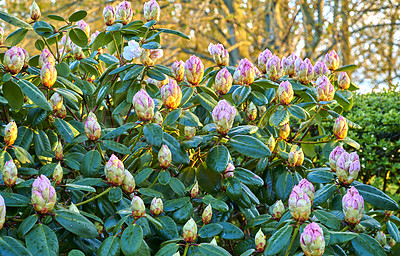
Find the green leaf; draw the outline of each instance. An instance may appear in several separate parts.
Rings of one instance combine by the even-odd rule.
[[[400,242],[400,237],[399,230],[396,225],[396,224],[390,221],[387,221],[386,226],[387,224],[387,229],[390,235],[397,243]]]
[[[178,164],[188,164],[190,161],[189,157],[186,151],[184,151],[181,147],[180,143],[173,137],[167,133],[164,133],[164,136],[163,143],[167,145],[170,150],[172,155],[172,159],[173,163]]]
[[[356,149],[357,150],[361,149],[360,148],[360,144],[352,139],[348,137],[345,138],[341,140],[341,141]]]
[[[207,204],[211,204],[212,208],[213,208],[219,211],[225,212],[229,211],[229,209],[228,205],[224,202],[215,198],[211,195],[207,195],[203,197],[203,203],[209,205]]]
[[[244,236],[244,234],[242,230],[236,226],[230,223],[226,222],[222,222],[218,224],[221,225],[223,229],[222,234],[221,232],[221,237],[228,240],[233,240],[242,239]]]
[[[3,198],[5,202],[6,207],[24,207],[30,205],[31,203],[29,198],[24,196],[20,194],[13,193],[9,193],[2,191],[0,191],[0,194]]]
[[[55,233],[47,226],[42,224],[37,224],[26,236],[26,244],[29,251],[35,255],[51,256],[53,255],[57,256],[59,253],[59,245],[57,237]]]
[[[239,135],[232,137],[229,141],[229,145],[232,146],[235,150],[244,155],[254,158],[261,158],[268,157],[272,154],[268,147],[259,140],[253,137],[246,135]]]
[[[386,255],[385,251],[384,251],[382,246],[373,238],[366,234],[360,233],[358,236],[351,240],[351,242],[354,248],[357,255],[365,255],[378,256],[382,256]]]
[[[317,210],[313,212],[317,219],[323,224],[329,228],[335,230],[340,230],[342,226],[342,221],[334,214],[333,213],[321,210]]]
[[[315,171],[311,172],[307,175],[307,179],[311,182],[316,183],[328,183],[334,180],[334,175],[330,172],[321,170],[319,171]]]
[[[353,183],[355,188],[358,190],[359,194],[363,197],[365,201],[379,209],[393,211],[395,211],[399,209],[397,202],[380,190],[372,186],[359,183]]]
[[[178,179],[174,177],[172,177],[169,183],[169,185],[173,190],[176,193],[181,196],[183,196],[185,191],[185,187],[183,183]]]
[[[285,248],[289,241],[290,241],[293,228],[292,226],[288,225],[281,228],[277,231],[269,238],[267,246],[264,255],[275,255],[279,253],[283,248]]]
[[[200,229],[198,233],[201,238],[211,238],[218,235],[222,232],[223,228],[222,226],[216,223],[211,223],[206,225],[205,225]]]
[[[124,231],[122,234],[121,239],[121,248],[124,255],[130,256],[134,256],[139,249],[141,245],[143,238],[143,231],[141,227],[141,226],[134,224],[133,225],[129,225]]]
[[[29,29],[33,28],[29,24],[21,20],[20,19],[13,16],[12,15],[2,11],[0,11],[0,19],[1,19],[10,24],[21,28]]]
[[[156,190],[148,188],[141,188],[137,190],[139,191],[138,192],[146,196],[153,197],[157,197],[164,198],[164,195],[160,192]]]
[[[16,30],[7,36],[7,37],[4,43],[11,46],[15,46],[19,44],[25,37],[27,33],[30,30],[21,28],[21,29]]]
[[[332,196],[336,189],[336,185],[334,184],[328,184],[326,185],[317,191],[316,191],[314,200],[313,205],[314,206],[316,206],[324,203]]]
[[[247,99],[251,92],[251,87],[249,86],[238,86],[240,87],[236,88],[232,94],[232,99],[236,106],[240,105],[242,103]]]
[[[179,236],[176,223],[175,222],[171,217],[167,216],[163,215],[165,216],[160,216],[155,219],[160,222],[162,226],[162,229],[155,229],[156,233],[161,237],[166,240],[169,240],[174,239],[179,237]]]
[[[161,171],[158,175],[158,181],[163,185],[167,185],[169,182],[171,178],[171,176],[169,172],[170,171],[166,171],[165,170]]]
[[[65,186],[71,189],[72,190],[78,190],[92,192],[96,192],[96,191],[93,187],[84,185],[75,184],[71,183],[73,184],[66,184]]]
[[[180,108],[172,111],[168,114],[163,123],[163,126],[170,126],[174,124],[179,118],[182,112],[182,109]]]
[[[14,150],[15,155],[17,159],[21,164],[21,165],[25,166],[29,166],[33,165],[34,162],[31,155],[23,148],[18,146],[14,146],[13,150]]]
[[[329,241],[329,245],[336,244],[340,244],[344,243],[353,239],[357,236],[357,233],[349,232],[339,232],[329,231],[330,237]]]
[[[215,107],[216,107],[218,103],[213,97],[208,94],[204,92],[201,93],[197,95],[197,96],[202,107],[203,107],[210,112],[212,112]]]
[[[85,255],[82,251],[75,249],[71,250],[68,254],[68,256],[85,256]]]
[[[294,183],[293,178],[290,172],[286,172],[281,173],[278,178],[276,182],[276,193],[277,197],[283,201],[286,201],[290,194],[294,185]]]
[[[198,166],[196,172],[196,177],[199,183],[200,188],[208,193],[216,195],[215,194],[220,190],[222,185],[221,180],[222,182],[221,174],[213,171],[206,166],[206,162],[205,164],[204,162]]]
[[[230,130],[228,133],[228,136],[231,137],[235,136],[236,135],[243,135],[252,134],[258,131],[259,128],[257,126],[251,125],[241,125],[243,126],[238,126],[231,129]]]
[[[186,87],[182,88],[182,98],[181,100],[180,107],[184,106],[192,97],[194,93],[194,89],[191,87]]]
[[[111,202],[116,203],[117,203],[122,200],[123,194],[123,193],[120,187],[113,187],[108,194],[108,198]]]
[[[245,228],[249,228],[261,225],[267,222],[271,219],[271,216],[267,214],[262,214],[264,215],[260,215],[254,218],[245,219],[247,220],[247,224],[246,224]]]
[[[55,218],[59,224],[65,228],[67,230],[75,234],[84,238],[91,239],[97,237],[98,235],[96,226],[85,217],[78,213],[72,211],[66,210],[58,210],[55,215]]]
[[[0,236],[0,255],[11,256],[32,256],[32,254],[23,246],[21,242],[11,237],[7,236]]]
[[[92,51],[95,51],[111,42],[112,40],[112,36],[109,32],[108,35],[105,31],[101,31],[92,43],[91,46]],[[99,57],[99,59],[109,64],[107,61],[114,61],[114,58],[109,58],[109,56],[105,57],[106,61],[103,60],[102,60],[103,56],[102,56],[103,54],[102,53]],[[118,63],[118,58],[117,61]]]
[[[104,146],[105,147],[110,150],[121,154],[130,154],[131,152],[131,150],[129,148],[122,144],[111,140],[104,140],[102,143]]]
[[[262,179],[258,176],[249,170],[239,167],[238,167],[234,169],[234,176],[243,183],[250,186],[260,186],[264,185],[264,183]]]
[[[100,169],[101,165],[101,157],[100,153],[96,150],[91,150],[86,153],[81,164],[80,169],[84,177],[92,177],[96,176]]]
[[[208,167],[212,170],[216,172],[221,173],[225,171],[228,165],[230,158],[229,150],[226,147],[222,145],[218,145],[218,146],[213,147],[209,152],[206,158],[206,163]]]
[[[83,10],[78,10],[80,11],[77,11],[70,15],[68,19],[69,21],[70,22],[76,22],[83,19],[87,16],[87,12]]]
[[[3,84],[3,85],[2,89],[4,98],[8,101],[8,105],[12,108],[17,112],[20,110],[24,102],[24,97],[20,88],[20,87],[13,82],[12,81],[8,81]]]
[[[69,31],[69,36],[71,40],[71,41],[80,47],[86,47],[88,43],[88,38],[85,32],[82,30],[78,28],[74,28]]]
[[[150,124],[145,125],[143,129],[143,132],[146,139],[150,144],[155,146],[160,147],[162,143],[164,135],[164,133],[162,129],[159,125],[154,123],[150,123]]]
[[[178,251],[179,247],[177,244],[173,243],[169,244],[168,244],[161,248],[155,255],[156,256],[160,256],[173,255]]]
[[[147,70],[147,74],[149,77],[159,81],[162,81],[166,79],[166,76],[161,72],[153,68],[154,69],[149,69]]]
[[[233,200],[238,200],[241,198],[242,194],[242,186],[240,181],[235,177],[230,177],[225,180],[224,179],[224,184],[226,184],[226,193],[230,199],[231,198]]]
[[[114,236],[109,236],[102,243],[97,251],[97,255],[100,256],[116,256],[120,255],[120,240],[118,237]]]
[[[67,122],[62,119],[58,118],[57,117],[54,121],[54,123],[57,129],[60,134],[65,140],[66,142],[71,143],[74,138],[75,137],[71,127]]]
[[[345,71],[351,71],[355,70],[358,66],[354,64],[349,64],[351,65],[346,65],[339,68],[333,71],[336,72],[334,73]]]
[[[165,33],[177,35],[181,37],[189,40],[190,38],[188,36],[181,32],[169,29],[161,29],[159,30]]]
[[[202,255],[206,255],[221,256],[230,256],[231,254],[227,251],[221,247],[210,243],[200,243],[202,244],[198,245],[198,249]]]
[[[289,104],[288,109],[291,115],[299,119],[305,119],[310,115],[304,109],[299,106],[295,105],[290,105]]]
[[[19,81],[18,79],[18,84],[22,90],[28,97],[31,100],[39,107],[47,111],[53,111],[52,107],[43,94],[35,85],[30,82],[26,80],[20,79]]]
[[[34,214],[35,215],[31,215],[24,220],[20,225],[17,232],[20,237],[22,237],[26,235],[32,228],[36,223],[38,219],[38,215]]]
[[[198,117],[193,113],[189,111],[183,111],[183,112],[179,120],[179,124],[186,126],[197,127],[202,125],[200,122]]]
[[[62,17],[57,15],[50,14],[46,16],[48,17],[48,18],[53,20],[60,21],[64,21],[66,20]]]
[[[269,124],[274,127],[278,127],[283,125],[288,122],[290,117],[289,112],[284,108],[280,108],[282,109],[279,109],[271,115],[269,120]]]

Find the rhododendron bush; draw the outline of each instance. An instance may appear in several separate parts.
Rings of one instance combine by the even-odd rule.
[[[39,6],[32,4],[30,22],[0,11],[0,18],[19,28],[2,39],[1,121],[3,126],[0,159],[1,170],[0,205],[0,255],[296,255],[381,255],[398,253],[399,231],[398,204],[382,191],[356,181],[363,165],[357,154],[359,144],[347,136],[348,130],[362,128],[341,114],[352,109],[354,92],[358,87],[351,82],[346,72],[354,70],[356,65],[340,66],[341,60],[333,49],[315,64],[292,53],[278,57],[267,49],[260,54],[256,63],[243,58],[236,67],[228,66],[230,53],[220,44],[210,44],[209,51],[216,64],[206,69],[200,58],[193,56],[186,60],[177,60],[170,66],[160,65],[163,55],[160,38],[162,33],[189,39],[180,32],[162,28],[157,22],[162,16],[158,2],[151,0],[144,4],[144,17],[134,17],[130,3],[125,1],[104,8],[104,31],[92,31],[84,20],[87,13],[81,9],[66,18],[51,14],[42,22]],[[22,49],[17,45],[28,33],[32,39],[32,49]],[[332,122],[333,130],[325,130],[321,122]],[[42,53],[33,57],[34,47]],[[63,25],[54,27],[51,20]]]

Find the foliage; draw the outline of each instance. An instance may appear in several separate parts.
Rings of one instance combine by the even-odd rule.
[[[348,126],[355,129],[355,124],[339,115],[341,109],[351,110],[353,102],[352,92],[358,88],[352,83],[348,89],[334,89],[332,85],[337,85],[338,72],[355,70],[355,64],[338,68],[334,51],[326,58],[334,64],[328,80],[315,79],[302,85],[298,78],[305,72],[310,79],[307,68],[299,68],[295,77],[282,74],[279,61],[266,63],[268,76],[260,73],[247,59],[241,61],[238,68],[228,67],[223,75],[230,79],[223,80],[219,75],[223,66],[216,65],[203,70],[200,60],[193,56],[184,64],[185,80],[180,79],[179,70],[153,63],[161,56],[160,34],[165,33],[187,38],[183,33],[159,27],[155,19],[146,22],[119,20],[90,39],[85,31],[86,11],[77,11],[67,18],[53,15],[47,17],[66,23],[57,28],[44,21],[34,21],[32,25],[6,13],[0,12],[0,18],[20,28],[6,38],[6,46],[15,46],[29,33],[36,33],[40,38],[33,45],[43,53],[25,61],[26,54],[13,47],[5,55],[2,72],[2,123],[6,124],[13,119],[18,127],[16,141],[13,121],[6,126],[0,159],[3,182],[0,193],[5,203],[6,221],[0,232],[0,251],[2,255],[83,255],[176,255],[178,251],[184,255],[291,255],[312,249],[328,255],[360,254],[383,255],[392,249],[377,231],[383,230],[398,243],[400,219],[389,212],[398,210],[398,204],[387,195],[373,187],[355,181],[351,184],[339,181],[335,172],[325,165],[317,166],[301,152],[312,154],[320,146],[327,157],[335,147],[344,143],[358,149],[358,143],[346,136]],[[335,120],[334,133],[323,128],[322,122]],[[222,63],[223,52],[212,49],[215,61]],[[231,86],[232,74],[234,83],[226,94],[219,94],[221,87]],[[349,194],[358,190],[360,195],[354,193],[355,204],[350,204]],[[311,240],[318,248],[301,236],[314,233]],[[274,82],[270,79],[278,70],[281,74]],[[14,68],[22,63],[26,66],[16,72]],[[64,34],[73,41],[62,40]],[[364,208],[362,196],[369,207]],[[52,69],[53,58],[57,73]],[[156,86],[164,82],[161,90]],[[54,180],[51,184],[45,176]],[[38,68],[45,59],[42,69]]]

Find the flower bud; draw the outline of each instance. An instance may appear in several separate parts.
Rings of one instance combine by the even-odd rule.
[[[170,78],[168,84],[164,85],[161,89],[161,95],[163,102],[164,106],[171,110],[175,109],[180,105],[182,97],[182,92],[175,80]]]
[[[323,61],[318,61],[314,66],[314,76],[317,77],[323,76],[327,76],[331,73],[330,72],[326,65]]]
[[[317,223],[313,222],[306,226],[303,232],[300,237],[300,244],[303,251],[306,256],[320,256],[324,253],[325,249],[325,242],[322,229]]]
[[[133,218],[136,220],[140,218],[145,216],[145,206],[143,201],[140,197],[135,195],[136,196],[133,196],[131,203],[131,207]]]
[[[304,153],[301,147],[300,149],[296,151],[298,156],[297,159],[296,166],[301,166],[303,164],[304,160]]]
[[[347,192],[347,194],[343,196],[342,202],[342,206],[345,217],[346,222],[351,225],[354,226],[358,224],[363,216],[364,206],[364,200],[362,196],[360,195],[355,187],[351,187]]]
[[[158,154],[158,158],[159,164],[161,168],[165,169],[169,167],[172,161],[172,157],[171,152],[167,145],[162,145],[160,149]]]
[[[249,120],[250,121],[254,121],[257,117],[257,109],[253,102],[250,102],[250,103],[246,109],[246,113],[247,117]]]
[[[93,141],[94,141],[98,140],[101,136],[101,129],[100,125],[97,121],[97,118],[93,112],[90,112],[84,124],[85,124],[85,133],[88,138]]]
[[[185,72],[185,64],[181,59],[180,61],[176,61],[172,64],[171,68],[175,79],[178,83],[183,81]]]
[[[256,75],[255,72],[255,68],[253,64],[246,58],[245,59],[241,59],[237,68],[234,74],[234,80],[238,82],[237,84],[249,85],[253,83]]]
[[[256,233],[255,240],[256,250],[259,252],[264,252],[266,245],[266,237],[260,228],[258,232]]]
[[[123,25],[125,25],[129,23],[132,19],[133,17],[133,13],[130,2],[126,1],[122,1],[118,6],[116,12],[116,18],[119,20],[121,20]]]
[[[104,20],[107,26],[111,26],[112,25],[115,23],[116,16],[114,7],[111,5],[109,5],[104,8],[103,13]]]
[[[304,61],[300,58],[297,58],[295,62],[295,70],[296,76],[299,81],[304,84],[306,84],[310,83],[314,76],[313,67],[310,60],[307,57]]]
[[[299,57],[294,53],[291,54],[291,55],[287,57],[283,57],[282,60],[282,64],[283,70],[285,74],[289,75],[289,77],[294,77],[296,73],[295,70],[295,62]]]
[[[339,116],[335,121],[335,122],[333,126],[333,132],[337,139],[344,139],[347,135],[348,130],[348,126],[347,122],[345,118],[341,116]]]
[[[390,218],[393,214],[395,212],[386,210],[384,211],[384,215],[386,219]]]
[[[49,62],[46,62],[41,69],[40,78],[41,78],[41,82],[45,87],[50,88],[53,86],[56,81],[57,77],[57,71],[54,65]]]
[[[284,140],[285,140],[289,137],[290,133],[290,127],[289,123],[286,123],[280,127],[279,133],[279,137]]]
[[[226,135],[232,127],[234,119],[236,115],[236,111],[235,107],[230,105],[226,100],[223,100],[219,101],[217,106],[213,109],[212,113],[212,117],[215,124],[216,130],[216,131],[222,135]]]
[[[19,73],[24,66],[25,62],[25,54],[21,47],[14,46],[13,47],[6,51],[4,55],[4,64],[6,71],[10,72],[11,74],[15,74]]]
[[[49,180],[46,176],[42,174],[38,177],[35,180],[32,185],[32,189],[31,202],[35,211],[42,214],[46,214],[52,211],[52,209],[53,209],[57,199],[56,192],[54,188],[51,184]]]
[[[58,140],[57,145],[55,149],[55,156],[56,160],[61,161],[63,158],[63,149],[61,141],[59,141]]]
[[[273,81],[275,81],[282,77],[284,74],[284,73],[281,61],[275,54],[274,56],[269,59],[266,66],[266,73],[269,79]]]
[[[28,67],[29,61],[29,55],[27,51],[23,48],[21,48],[23,53],[24,53],[24,63],[23,67],[26,68]]]
[[[233,177],[234,175],[234,171],[235,169],[234,165],[233,165],[230,163],[228,163],[228,165],[224,172],[223,171],[224,179],[227,179],[229,177]]]
[[[55,111],[55,115],[59,118],[63,119],[65,118],[67,113],[66,114],[66,109],[64,105],[62,105],[61,109],[56,112]]]
[[[298,160],[298,155],[296,151],[291,151],[288,155],[288,166],[292,167],[296,166],[296,164]]]
[[[185,126],[184,129],[184,135],[187,140],[191,139],[192,137],[196,135],[196,127],[189,126]]]
[[[336,163],[339,158],[345,151],[341,146],[338,146],[330,153],[329,160],[330,167],[332,171],[336,172],[337,165]]]
[[[200,59],[197,56],[193,55],[185,62],[185,77],[187,81],[188,82],[194,86],[198,86],[201,81],[203,77],[204,73],[204,66]]]
[[[153,99],[150,97],[144,89],[142,89],[136,93],[133,98],[133,103],[135,111],[139,120],[142,121],[149,121],[153,119],[154,113],[154,109],[155,107]]]
[[[53,172],[53,181],[57,184],[58,184],[62,181],[63,175],[63,170],[60,163],[58,163],[55,168]]]
[[[130,40],[129,42],[128,40],[128,46],[124,47],[123,52],[122,54],[124,59],[129,60],[129,61],[134,59],[135,58],[141,57],[142,51],[144,50],[140,47],[139,43],[134,40]],[[146,56],[143,57],[147,57],[147,54]]]
[[[155,63],[155,61],[163,56],[163,50],[161,49],[142,49],[141,55],[140,56],[140,60],[143,65],[148,66],[153,66]]]
[[[191,198],[196,198],[198,196],[199,192],[199,190],[198,181],[195,182],[197,183],[195,183],[190,191],[190,194]]]
[[[84,58],[85,58],[85,56],[83,52],[82,48],[76,45],[73,45],[73,55],[76,60],[80,60]]]
[[[280,220],[282,216],[285,211],[284,205],[283,204],[281,200],[278,200],[275,204],[273,210],[273,218],[276,220]]]
[[[167,78],[161,81],[153,79],[154,78],[148,78],[147,81],[148,84],[153,84],[157,86],[157,88],[161,89],[164,85],[168,84],[168,83],[170,79],[170,78],[167,77]]]
[[[309,198],[312,204],[314,197],[315,189],[311,182],[310,182],[305,178],[301,180],[298,185],[307,195]]]
[[[44,49],[43,49],[39,57],[39,67],[41,68],[48,62],[52,64],[54,67],[55,63],[55,59],[51,52],[46,48]]]
[[[38,5],[37,5],[35,1],[33,1],[32,5],[30,7],[30,16],[33,21],[36,21],[40,19],[41,15],[40,9]]]
[[[316,87],[317,97],[317,101],[332,101],[334,97],[335,93],[335,90],[333,86],[330,82],[328,78],[325,76],[320,76],[316,81]]]
[[[13,160],[8,160],[4,165],[2,171],[3,180],[5,185],[9,187],[11,187],[16,184],[17,179],[18,171],[16,166]]]
[[[55,112],[57,111],[60,110],[63,105],[63,96],[56,92],[51,96],[50,101],[51,106],[52,105],[54,113]]]
[[[178,250],[176,253],[171,256],[180,256],[180,252]]]
[[[194,221],[192,217],[183,227],[183,238],[186,243],[191,243],[195,241],[197,237],[197,225],[195,221]]]
[[[380,231],[378,231],[375,238],[383,247],[386,245],[386,236],[384,232]]]
[[[337,69],[338,69],[339,65],[339,57],[336,52],[337,51],[333,50],[332,51],[326,54],[324,60],[325,63],[329,70],[333,71]]]
[[[279,102],[285,105],[287,105],[292,101],[294,96],[294,92],[291,83],[288,81],[283,81],[285,82],[281,82],[278,88],[277,92],[279,100]]]
[[[17,137],[18,131],[17,125],[16,125],[15,121],[10,121],[6,126],[4,130],[4,141],[7,146],[9,146],[13,145]]]
[[[221,95],[227,94],[230,90],[232,85],[233,79],[233,78],[230,72],[225,68],[222,68],[217,74],[215,78],[214,87],[217,92]]]
[[[69,210],[80,214],[80,212],[76,205],[73,203],[71,203],[70,207],[69,205]]]
[[[144,16],[147,21],[154,20],[158,22],[160,17],[160,7],[156,0],[150,0],[144,4]]]
[[[389,243],[388,243],[390,247],[392,247],[396,245],[396,241],[392,238],[390,238]]]
[[[79,20],[76,24],[81,30],[85,32],[86,36],[89,37],[90,33],[90,27],[87,22],[86,22],[83,20]]]
[[[259,54],[258,59],[258,65],[257,65],[259,70],[264,74],[265,74],[267,69],[266,66],[269,59],[274,56],[269,49],[267,49],[265,50]]]
[[[60,45],[61,47],[65,47],[65,52],[67,53],[73,50],[74,45],[69,37],[68,36],[68,39],[66,35],[64,35],[61,40]],[[39,60],[39,66],[40,64],[40,58]],[[62,53],[63,52],[59,53],[62,54]]]
[[[211,55],[212,55],[214,60],[217,65],[222,66],[228,66],[229,64],[229,56],[228,51],[224,48],[222,44],[215,44],[210,43],[208,47],[208,50]]]
[[[336,173],[340,182],[346,185],[350,185],[357,177],[360,170],[360,165],[359,158],[356,152],[351,153],[343,152],[338,159],[336,163]]]
[[[338,86],[339,88],[344,90],[349,89],[350,85],[350,79],[347,73],[345,72],[341,72],[338,77],[337,83],[338,81]]]
[[[155,216],[159,215],[163,213],[163,203],[161,198],[157,198],[155,196],[151,203],[150,208],[151,213],[154,217]]]
[[[122,189],[127,193],[130,194],[134,192],[136,184],[135,185],[135,180],[131,173],[127,170],[125,168],[124,173],[124,177],[122,185]]]
[[[97,30],[91,34],[90,37],[90,43],[93,43],[98,36],[99,36],[100,32]],[[99,54],[103,53],[103,48],[97,48],[96,51],[97,49],[97,54]],[[90,82],[93,82],[94,80],[94,76],[95,78],[94,74],[93,77],[92,75],[93,79],[91,78],[88,78],[89,83]]]
[[[160,111],[158,111],[154,114],[153,121],[153,122],[161,126],[162,126],[163,122],[163,117]]]
[[[267,142],[267,144],[268,148],[272,151],[270,152],[273,152],[275,148],[276,142],[273,136],[274,135],[271,135]]]
[[[6,206],[3,198],[0,194],[0,230],[3,226],[5,221],[6,211]]]
[[[212,208],[210,204],[208,204],[208,205],[204,210],[202,214],[202,220],[204,225],[208,224],[209,223],[210,223],[212,216]]]
[[[301,222],[307,221],[311,212],[311,203],[310,199],[300,186],[296,185],[293,189],[290,195],[289,200],[289,209],[292,216],[296,221]]]
[[[0,45],[2,45],[4,41],[4,29],[0,27]]]
[[[125,171],[124,166],[121,160],[120,160],[113,154],[112,154],[105,166],[104,172],[106,176],[108,182],[114,186],[119,186],[123,183],[125,176]]]

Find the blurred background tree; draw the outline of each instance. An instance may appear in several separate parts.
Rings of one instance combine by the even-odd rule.
[[[362,91],[367,92],[374,88],[385,86],[391,81],[396,82],[400,80],[400,3],[395,0],[277,0],[159,0],[162,11],[160,25],[182,31],[191,37],[190,41],[173,37],[165,37],[163,43],[166,47],[163,62],[167,65],[178,59],[186,60],[190,55],[195,54],[202,58],[206,65],[210,65],[212,60],[207,51],[208,43],[220,42],[230,51],[231,65],[235,65],[240,59],[245,57],[256,63],[258,54],[267,48],[280,57],[287,55],[294,51],[302,57],[308,57],[314,62],[319,59],[328,51],[334,49],[340,54],[343,65],[355,63],[361,67],[351,77],[360,85]],[[46,15],[52,13],[67,16],[80,8],[90,10],[86,20],[91,26],[93,32],[105,25],[100,17],[104,7],[109,4],[117,5],[120,1],[80,0],[62,1],[36,0],[43,11],[43,20],[47,20]],[[31,1],[16,0],[0,2],[0,9],[29,21],[29,8]],[[144,0],[131,1],[136,17],[142,16]],[[35,50],[30,42],[25,40],[26,48],[33,54]],[[3,23],[7,33],[9,28]]]

